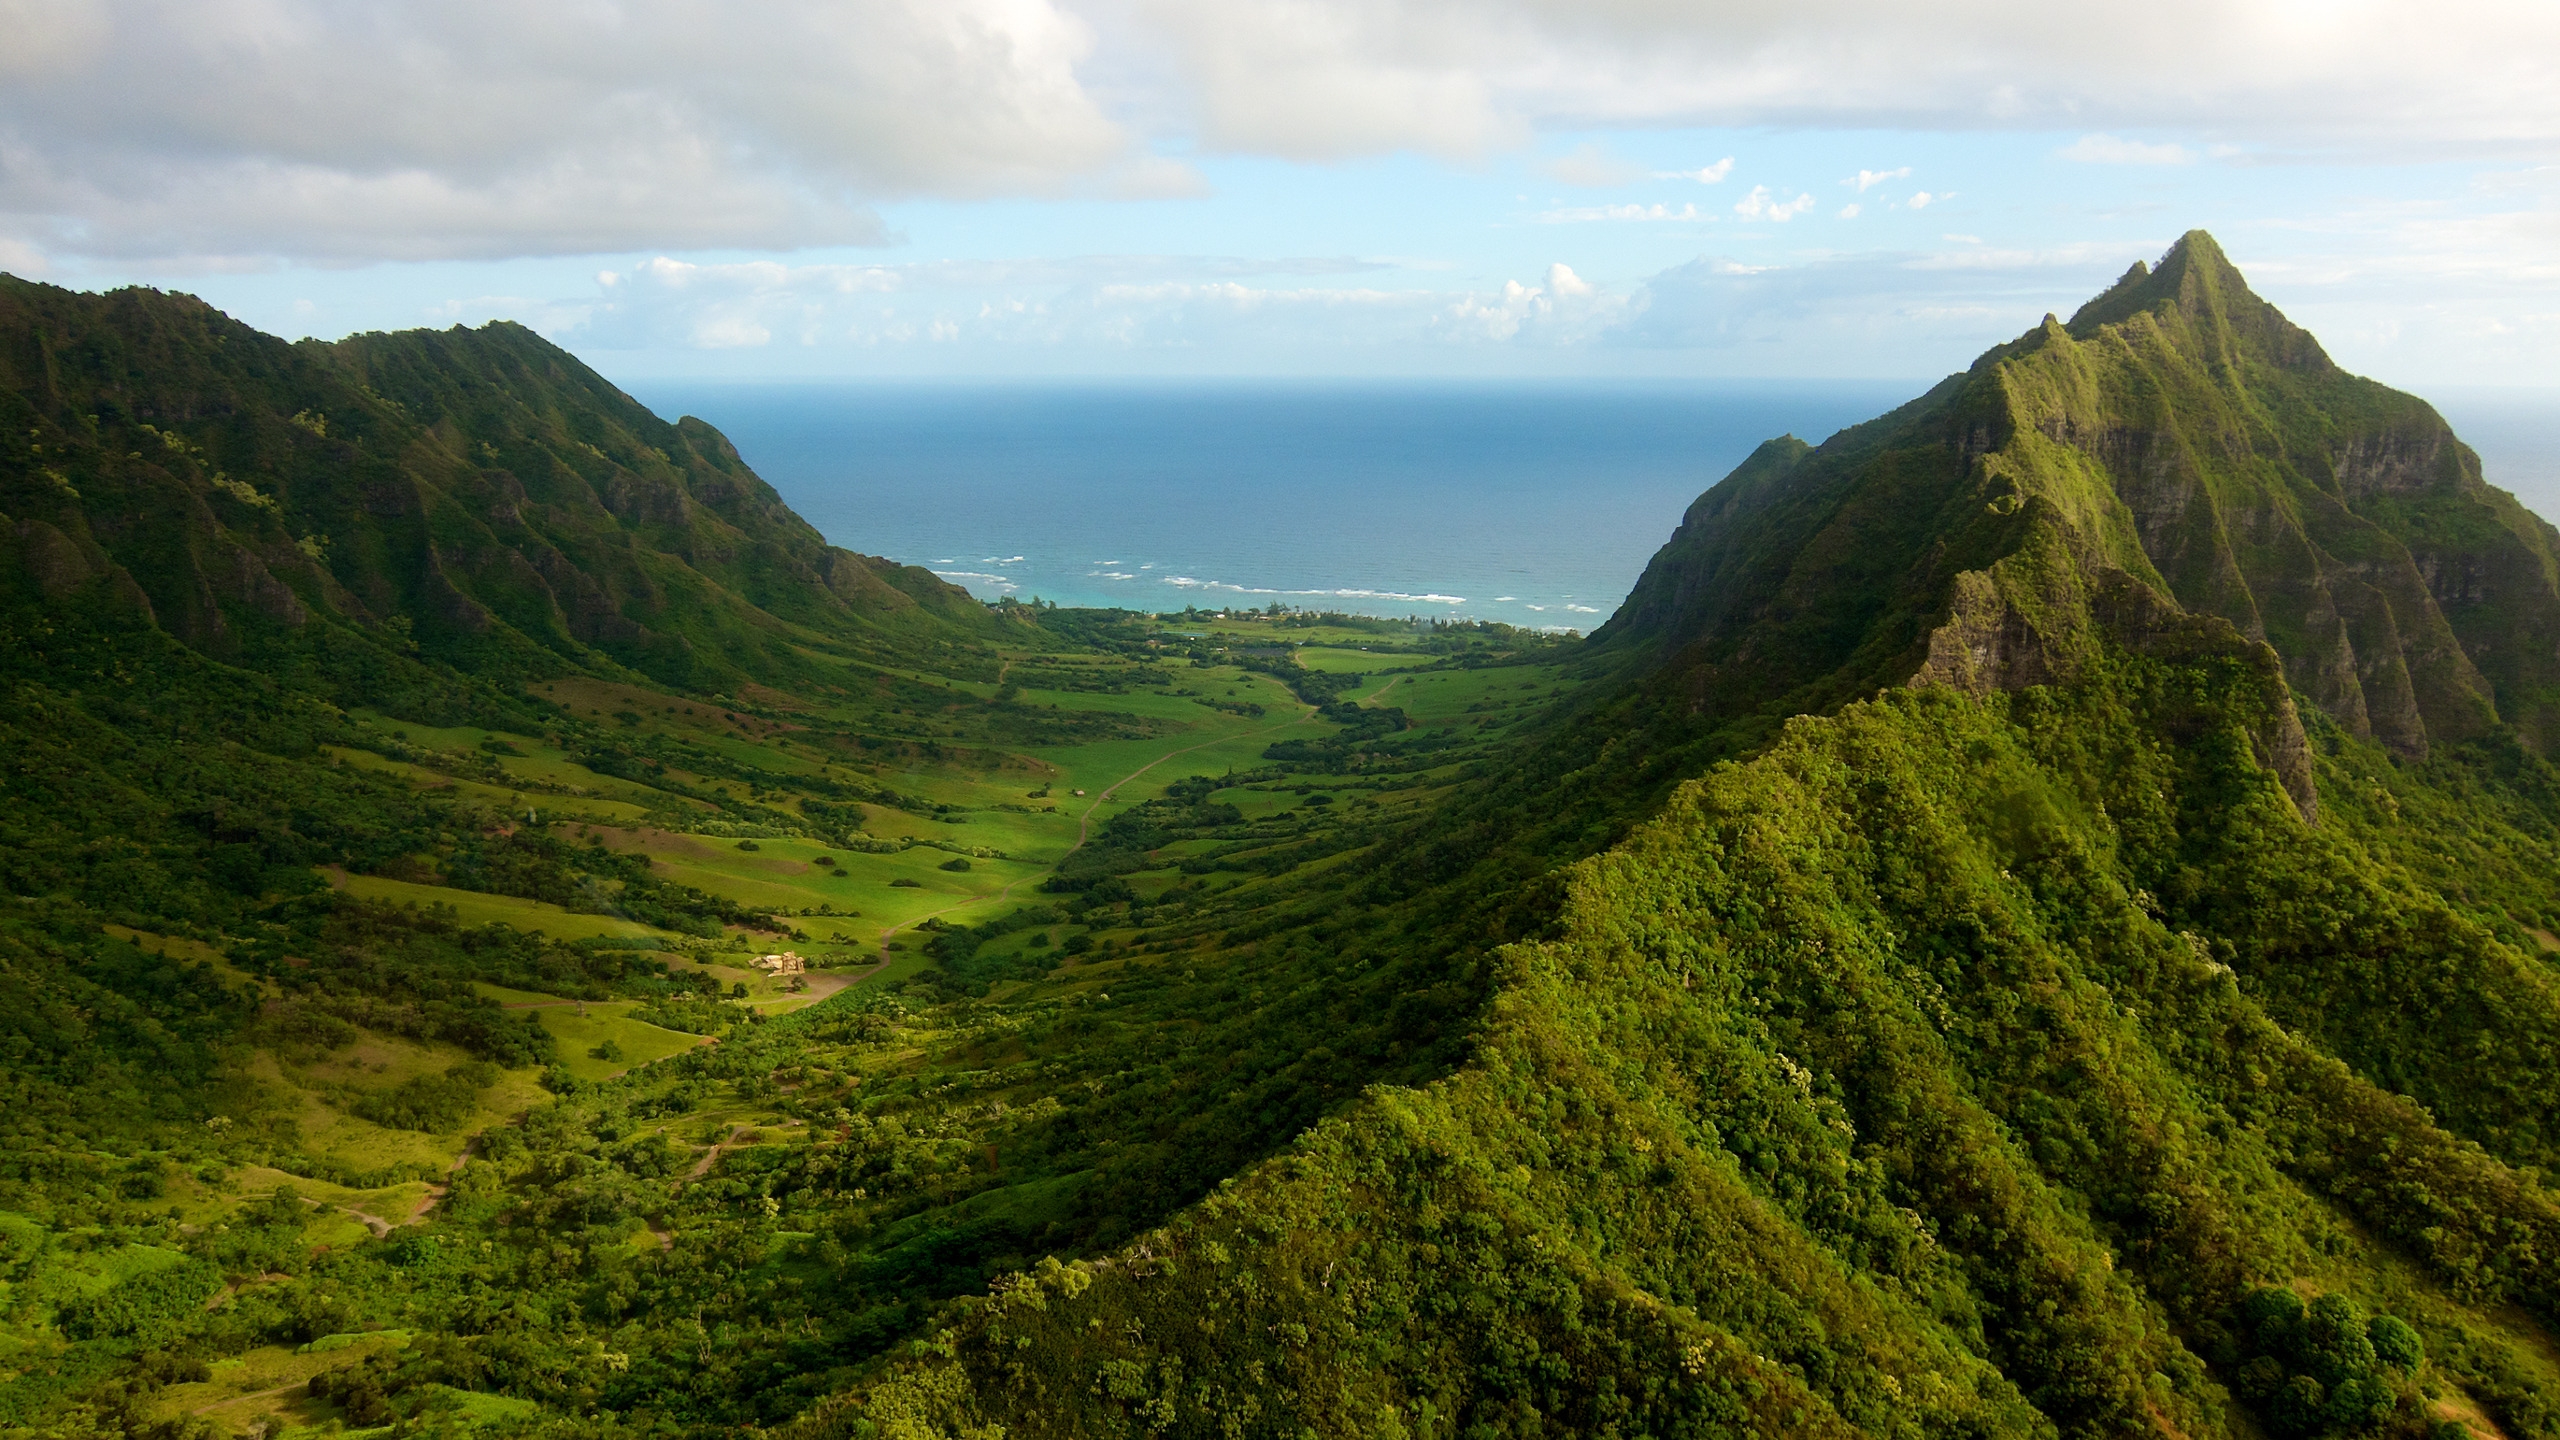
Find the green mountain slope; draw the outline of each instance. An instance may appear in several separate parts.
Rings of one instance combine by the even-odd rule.
[[[979,1002],[1063,968],[1069,992],[1130,961],[1150,920],[1214,935],[1240,882],[1339,854],[1375,821],[1254,791],[1233,805],[1081,806],[1108,861],[1067,892],[1036,886],[1081,830],[1056,791],[1129,782],[1179,754],[1249,768],[1276,741],[1338,753],[1268,659],[1240,669],[1209,645],[1166,656],[1147,617],[989,610],[928,576],[827,550],[700,425],[663,426],[561,353],[508,328],[286,347],[176,297],[20,289],[0,578],[0,1246],[0,1433],[238,1435],[291,1415],[357,1424],[383,1412],[327,1376],[413,1335],[442,1358],[400,1372],[401,1395],[459,1428],[530,1414],[580,1432],[604,1408],[689,1434],[786,1419],[922,1329],[940,1304],[1051,1249],[1101,1249],[1162,1220],[1380,1076],[1419,1083],[1443,1072],[1474,992],[1415,966],[1323,974],[1294,946],[1197,983],[1130,974],[1116,1006]],[[808,998],[748,962],[788,943],[862,989],[799,1025],[759,1023]],[[1130,883],[1167,812],[1249,859]],[[614,1311],[633,1378],[589,1394],[589,1304]],[[862,1153],[810,1148],[841,1099],[871,1111]],[[957,1104],[992,1067],[1040,1089],[990,1107]]]
[[[1595,648],[1618,680],[1557,713],[1552,731],[1439,837],[1480,882],[1533,834],[1547,851],[1660,809],[1570,874],[1551,920],[1508,948],[1458,1070],[1424,1088],[1380,1088],[1169,1225],[1109,1257],[1027,1273],[948,1321],[932,1352],[821,1409],[799,1432],[814,1435],[2422,1434],[2441,1424],[2560,1434],[2560,1200],[2544,1187],[2560,1112],[2560,970],[2536,938],[2560,917],[2560,793],[2544,745],[2552,531],[2493,489],[2424,405],[2339,373],[2195,235],[2081,313],[2002,348],[1909,407],[1815,447],[1774,441],[1697,504]]]
[[[280,348],[202,320],[162,371],[130,358],[183,303],[124,296],[145,318],[82,332],[130,378],[47,410],[63,361],[20,374],[32,433],[8,508],[20,559],[0,569],[11,805],[0,816],[0,1067],[13,1097],[0,1173],[0,1422],[75,1434],[238,1435],[272,1383],[304,1421],[413,1434],[924,1436],[2395,1436],[2560,1433],[2560,771],[2549,761],[2554,533],[2493,488],[2423,404],[2338,372],[2197,234],[2063,324],[2046,324],[1902,409],[1816,446],[1775,440],[1695,505],[1620,614],[1580,653],[1487,640],[1425,653],[1396,685],[1194,649],[1224,697],[1179,690],[1151,622],[944,612],[928,584],[873,594],[693,426],[662,427],[563,356],[506,328]],[[1152,764],[1166,783],[1064,863],[828,1002],[603,1081],[472,983],[642,1005],[668,1023],[725,1024],[708,970],[360,904],[322,890],[312,865],[461,878],[567,900],[647,880],[649,830],[594,823],[594,843],[330,756],[435,760],[434,781],[531,779],[554,753],[656,787],[644,825],[772,836],[824,816],[941,834],[948,769],[881,786],[883,754],[935,755],[962,727]],[[270,1064],[368,1114],[463,1116],[480,1069],[531,1060],[553,1092],[486,1119],[460,1168],[354,1175],[306,1151]],[[449,1186],[425,1220],[316,1250],[295,1198],[216,1195],[258,1163],[295,1176]],[[1251,774],[1175,779],[1189,735],[1024,699],[1138,689],[1149,716],[1208,706]],[[398,747],[356,708],[477,715],[543,753]],[[186,448],[271,431],[281,454],[352,431],[363,441],[248,489]],[[693,674],[715,640],[730,672],[789,692],[755,717],[626,684]],[[343,1036],[392,1026],[456,1063],[362,1091]],[[665,922],[716,930],[737,906],[664,885]],[[252,393],[233,346],[313,378]],[[893,847],[850,832],[825,839],[837,873]],[[862,666],[893,653],[993,692]],[[976,819],[1031,825],[1012,779]],[[976,635],[1027,636],[1052,654],[997,659]],[[148,491],[215,516],[182,524],[129,497]],[[103,928],[195,935],[215,960]]]
[[[2186,236],[2154,270],[2139,265],[2065,325],[2056,321],[1998,350],[1905,409],[1812,447],[1776,440],[1695,504],[1622,609],[1596,636],[1603,647],[1652,653],[1700,714],[1812,709],[1919,672],[1930,682],[2008,688],[2070,676],[2086,631],[2139,632],[2162,598],[2275,648],[2290,686],[2357,734],[2414,757],[2506,724],[2541,753],[2560,742],[2560,532],[2481,480],[2477,458],[2424,402],[2338,370],[2312,338],[2251,292],[2208,235]]]
[[[512,324],[291,345],[250,329],[189,298],[135,289],[93,296],[0,278],[0,507],[15,535],[7,557],[24,582],[57,599],[96,579],[199,652],[274,668],[300,662],[355,672],[409,651],[493,678],[609,671],[705,694],[752,681],[813,686],[829,673],[810,653],[953,654],[999,629],[981,605],[928,573],[828,547],[699,420],[664,424],[560,349]]]

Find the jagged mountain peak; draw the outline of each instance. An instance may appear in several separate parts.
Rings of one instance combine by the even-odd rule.
[[[2160,323],[2180,323],[2222,347],[2240,347],[2260,361],[2290,369],[2326,373],[2336,368],[2315,339],[2251,289],[2244,276],[2209,233],[2200,229],[2187,232],[2166,252],[2156,267],[2137,262],[2111,287],[2082,306],[2064,329],[2077,338],[2088,338],[2107,326],[2122,324],[2147,313]]]
[[[1807,448],[1773,442],[1700,499],[1598,639],[1601,652],[1639,656],[1695,725],[1827,709],[1887,686],[1915,682],[2006,688],[2068,678],[2092,647],[2223,625],[2231,646],[2262,651],[2293,694],[2407,757],[2508,727],[2542,753],[2560,753],[2560,533],[2482,479],[2477,458],[2423,401],[2338,369],[2312,336],[2255,293],[2208,233],[2190,231],[2154,265],[2138,264],[2064,323],[2048,320],[1898,411]],[[2298,747],[2298,727],[2270,740],[2270,755]]]

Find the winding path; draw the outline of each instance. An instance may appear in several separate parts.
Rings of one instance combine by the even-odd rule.
[[[686,1176],[686,1182],[698,1181],[708,1174],[724,1151],[737,1143],[752,1127],[742,1123],[733,1128],[729,1135],[722,1140],[714,1143]]]
[[[1365,707],[1376,707],[1386,695],[1410,677],[1400,674],[1390,679],[1387,683],[1369,696],[1357,703]]]
[[[376,1238],[386,1236],[393,1227],[391,1222],[353,1206],[334,1206],[312,1197],[298,1197],[303,1204],[314,1209],[334,1210],[354,1218],[367,1227]]]
[[[467,1140],[465,1146],[445,1172],[448,1178],[445,1182],[430,1183],[426,1191],[404,1224],[421,1223],[435,1206],[450,1192],[450,1177],[458,1174],[470,1160],[481,1142],[481,1136],[476,1134]]]

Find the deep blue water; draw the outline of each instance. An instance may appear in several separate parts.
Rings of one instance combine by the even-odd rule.
[[[1841,384],[1265,382],[1176,385],[638,385],[635,394],[662,414],[695,413],[725,431],[752,465],[835,544],[927,566],[977,592],[1156,610],[1272,603],[1393,615],[1455,615],[1588,630],[1613,611],[1690,502],[1767,438],[1791,432],[1815,441],[1918,393],[1911,382]]]
[[[1589,630],[1611,613],[1692,500],[1769,437],[1791,432],[1813,442],[1919,394],[1926,382],[1362,382],[1328,383],[810,385],[641,383],[634,393],[662,415],[697,414],[725,431],[756,470],[835,544],[930,567],[987,598],[1005,594],[1155,610],[1277,602],[1385,614],[1456,615]],[[2483,456],[2489,475],[2547,516],[2560,513],[2560,393],[2517,391],[2442,395],[2440,407]]]

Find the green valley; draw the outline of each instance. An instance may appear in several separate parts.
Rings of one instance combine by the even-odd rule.
[[[2054,318],[1898,411],[1815,444],[1777,438],[1690,507],[1622,609],[1591,637],[1289,610],[1096,611],[978,600],[927,572],[827,545],[701,420],[666,421],[515,325],[286,344],[180,296],[0,283],[0,879],[0,1433],[36,1436],[1396,1436],[2560,1436],[2560,573],[2560,535],[2499,490],[2425,403],[2341,372],[2197,231],[2065,322]]]

